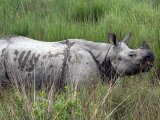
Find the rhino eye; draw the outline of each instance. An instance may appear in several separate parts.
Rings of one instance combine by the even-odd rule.
[[[132,52],[128,55],[133,58],[134,57],[136,57],[136,54]]]
[[[118,57],[118,60],[122,60],[122,58],[120,57]]]

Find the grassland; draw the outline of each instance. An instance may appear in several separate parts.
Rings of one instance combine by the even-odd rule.
[[[83,87],[76,93],[76,99],[73,99],[73,92],[70,86],[65,87],[66,91],[55,95],[41,91],[32,94],[28,94],[24,91],[20,92],[16,89],[7,91],[5,90],[1,90],[0,103],[0,120],[26,120],[30,119],[45,120],[91,120],[89,119],[98,120],[160,120],[160,82],[158,78],[158,73],[160,69],[160,4],[159,0],[0,0],[0,36],[19,35],[25,36],[45,41],[56,41],[71,38],[82,38],[88,40],[103,42],[107,42],[107,32],[115,32],[120,40],[129,32],[133,34],[129,46],[132,48],[138,48],[145,39],[149,44],[155,55],[155,67],[148,73],[142,74],[134,76],[121,78],[110,94],[107,85],[98,84],[95,90],[90,87]]]

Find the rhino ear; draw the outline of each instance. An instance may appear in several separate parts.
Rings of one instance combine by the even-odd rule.
[[[131,34],[131,32],[129,33],[128,34],[122,41],[123,42],[126,44],[127,44],[130,38]]]
[[[110,43],[116,46],[117,44],[116,39],[116,35],[113,33],[108,33],[108,39]]]
[[[147,42],[145,41],[143,41],[143,43],[141,47],[143,49],[150,49],[150,48]]]

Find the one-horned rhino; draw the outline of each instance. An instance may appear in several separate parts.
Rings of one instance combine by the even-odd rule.
[[[118,76],[125,75],[131,75],[150,70],[152,68],[154,60],[154,56],[146,42],[143,42],[143,44],[140,48],[136,49],[131,49],[126,45],[130,37],[129,33],[121,42],[117,42],[115,33],[109,33],[110,44],[97,42],[88,41],[80,39],[68,39],[63,41],[55,42],[47,42],[39,41],[24,37],[19,36],[3,38],[0,41],[0,82],[1,86],[7,85],[11,83],[11,82],[16,83],[22,87],[32,88],[33,86],[37,89],[48,88],[54,88],[58,90],[62,88],[68,84],[74,84],[92,81],[96,79],[104,81],[112,81],[113,85]]]

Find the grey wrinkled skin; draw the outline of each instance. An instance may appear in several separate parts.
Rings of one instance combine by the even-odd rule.
[[[63,85],[89,82],[95,79],[106,81],[112,81],[113,84],[117,77],[122,75],[131,75],[150,70],[153,65],[154,59],[153,53],[151,52],[147,43],[145,41],[140,49],[130,49],[126,44],[130,36],[131,35],[127,35],[121,42],[117,42],[115,34],[111,33],[109,35],[110,44],[95,42],[88,41],[80,39],[70,39],[58,42],[45,42],[39,41],[24,37],[19,36],[15,37],[2,38],[0,41],[0,85],[3,86],[12,83],[16,82],[18,86],[29,88],[41,89],[44,88],[50,89],[52,85],[57,91],[65,86]]]

